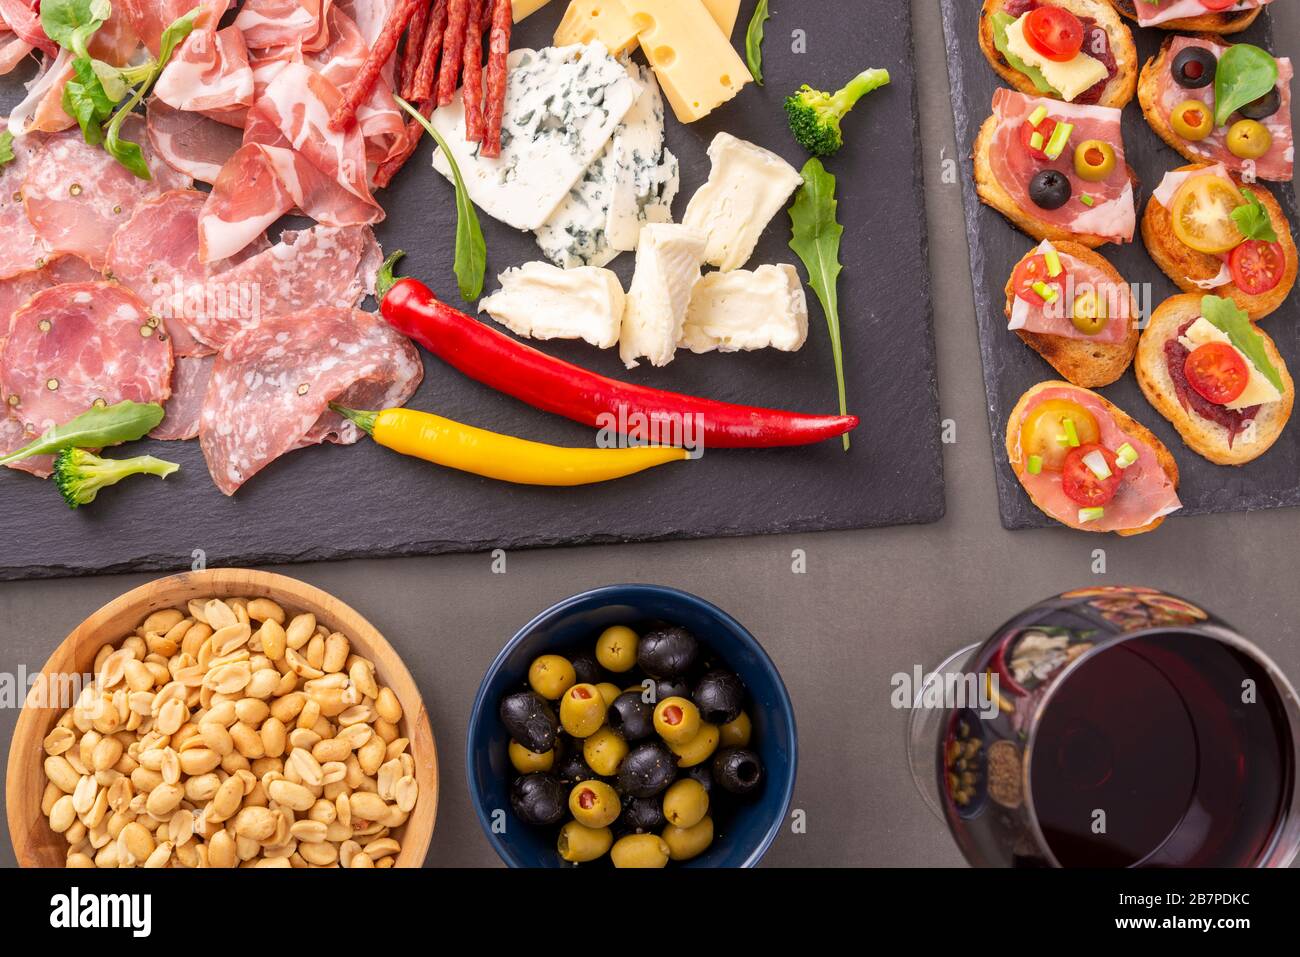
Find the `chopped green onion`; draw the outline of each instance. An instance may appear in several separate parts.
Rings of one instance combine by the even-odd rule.
[[[1076,447],[1080,446],[1080,442],[1076,427],[1073,419],[1066,417],[1062,421],[1068,445],[1072,447]]]
[[[1116,454],[1117,466],[1122,469],[1126,469],[1134,464],[1138,461],[1139,456],[1137,452],[1131,444],[1125,443],[1117,450]]]
[[[1033,291],[1037,294],[1047,303],[1053,302],[1057,299],[1058,295],[1057,291],[1051,286],[1040,280],[1033,283],[1031,287]]]
[[[1054,248],[1049,247],[1044,256],[1048,270],[1049,277],[1054,278],[1058,276],[1063,272],[1063,268],[1059,254]]]
[[[1035,475],[1040,474],[1042,469],[1042,458],[1038,455],[1032,455],[1028,457],[1027,468],[1028,473]]]
[[[1085,194],[1080,195],[1080,202],[1087,206],[1092,207],[1095,201],[1091,195]]]
[[[1058,123],[1054,129],[1050,138],[1043,151],[1049,159],[1054,160],[1060,157],[1065,148],[1074,129],[1074,124],[1066,123]]]
[[[1104,515],[1105,509],[1102,507],[1079,508],[1078,517],[1078,523],[1084,524],[1101,519]]]
[[[1042,150],[1045,142],[1042,132],[1034,132],[1030,138],[1030,144],[1032,149],[1037,150]]]
[[[1036,109],[1032,111],[1027,120],[1032,128],[1037,128],[1047,116],[1049,110],[1044,106],[1040,105]]]
[[[1103,454],[1097,450],[1093,450],[1083,456],[1083,462],[1098,480],[1105,480],[1110,478],[1113,474]]]

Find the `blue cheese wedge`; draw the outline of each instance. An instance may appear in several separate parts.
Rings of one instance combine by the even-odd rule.
[[[664,147],[664,104],[652,71],[631,63],[627,68],[640,86],[641,94],[614,133],[609,144],[536,234],[539,245],[551,261],[566,268],[584,265],[605,266],[621,252],[635,250],[643,224],[671,222],[671,206],[679,187],[679,165],[675,156]]]
[[[649,224],[642,229],[633,279],[627,295],[620,336],[620,357],[628,368],[637,367],[639,359],[647,359],[653,366],[664,366],[671,362],[682,333],[693,290],[701,278],[700,268],[706,245],[706,235],[683,225],[665,224]]]
[[[618,342],[626,298],[618,277],[608,270],[595,267],[582,267],[566,270],[541,261],[508,270],[499,276],[500,290],[480,302],[479,309],[518,335],[535,339],[581,339],[599,348],[611,348]]]
[[[534,231],[545,223],[602,152],[642,91],[623,65],[598,44],[510,52],[509,74],[503,123],[501,156],[493,158],[479,156],[479,144],[466,141],[464,106],[460,91],[451,104],[434,111],[432,123],[452,150],[472,201],[488,215],[519,230]],[[451,180],[450,165],[440,149],[434,155],[433,168]]]
[[[1105,64],[1081,51],[1071,61],[1059,62],[1051,60],[1036,51],[1023,34],[1027,13],[1006,27],[1007,50],[1028,65],[1039,69],[1047,81],[1061,96],[1065,101],[1069,102],[1107,77],[1109,72]]]
[[[682,224],[705,233],[707,240],[705,261],[725,271],[741,268],[750,259],[761,235],[773,218],[782,210],[793,193],[803,182],[800,172],[774,153],[722,131],[714,139],[707,151],[712,164],[709,179],[690,200]]]
[[[1237,410],[1281,401],[1282,395],[1274,385],[1265,377],[1248,357],[1233,345],[1228,335],[1203,317],[1199,317],[1179,339],[1180,343],[1190,351],[1209,343],[1216,342],[1229,345],[1242,357],[1249,372],[1249,378],[1245,389],[1240,396],[1225,405],[1227,409]]]
[[[808,331],[808,308],[803,284],[795,268],[789,265],[764,265],[753,271],[708,272],[695,287],[689,304],[680,345],[696,353],[746,351],[769,348],[790,352],[797,351],[806,343]]]

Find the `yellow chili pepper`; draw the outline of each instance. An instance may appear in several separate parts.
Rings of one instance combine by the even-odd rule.
[[[399,453],[461,471],[512,483],[549,486],[572,486],[596,483],[624,477],[661,465],[690,458],[688,451],[679,448],[652,446],[609,449],[565,448],[524,440],[461,424],[437,415],[399,407],[378,412],[359,411],[332,404],[332,409],[348,418],[381,445]]]

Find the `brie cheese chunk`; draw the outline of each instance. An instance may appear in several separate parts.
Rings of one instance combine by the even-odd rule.
[[[542,262],[532,262],[509,270],[499,276],[500,290],[480,301],[479,309],[518,335],[539,340],[556,339],[581,339],[599,348],[610,348],[618,342],[626,298],[618,277],[609,270],[595,267],[581,267],[567,270]]]
[[[620,357],[628,368],[636,368],[639,359],[647,359],[655,366],[664,366],[671,362],[680,339],[692,293],[700,278],[700,266],[706,246],[706,235],[683,225],[651,224],[642,228],[633,280],[627,294],[620,339]]]
[[[1249,372],[1249,378],[1245,389],[1240,396],[1225,405],[1227,409],[1237,410],[1279,401],[1283,398],[1276,387],[1263,375],[1249,358],[1232,344],[1229,336],[1205,318],[1200,316],[1179,339],[1180,343],[1190,351],[1208,343],[1217,342],[1229,345],[1241,356]]]
[[[712,166],[709,179],[690,200],[682,224],[702,232],[708,238],[704,261],[726,271],[741,268],[750,259],[762,233],[803,181],[800,172],[774,153],[722,131],[715,137],[708,150]]]
[[[800,350],[806,341],[808,332],[808,307],[803,285],[795,268],[790,265],[764,265],[753,271],[710,272],[702,277],[692,293],[680,345],[696,353],[745,351],[769,348],[790,352]]]
[[[1052,61],[1035,50],[1024,35],[1025,19],[1029,14],[1025,14],[1006,28],[1007,50],[1028,65],[1039,69],[1049,84],[1068,102],[1109,76],[1108,68],[1099,60],[1081,51],[1069,62]]]

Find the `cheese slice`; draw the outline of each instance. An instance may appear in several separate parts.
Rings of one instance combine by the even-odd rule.
[[[1283,398],[1277,388],[1261,373],[1250,359],[1232,344],[1229,336],[1205,318],[1200,316],[1180,338],[1180,342],[1191,351],[1203,345],[1216,342],[1229,345],[1242,357],[1250,374],[1245,390],[1236,399],[1226,404],[1226,408],[1236,410],[1279,401]]]
[[[550,2],[550,0],[512,0],[512,5],[513,21],[517,23],[530,15]]]
[[[705,247],[705,235],[685,226],[670,224],[648,224],[641,231],[633,280],[627,294],[620,339],[620,357],[628,368],[635,368],[642,357],[655,366],[664,366],[671,362],[681,337],[692,292],[701,278],[700,267]]]
[[[542,262],[532,262],[503,272],[498,278],[502,289],[480,302],[479,309],[518,335],[535,339],[582,339],[599,348],[610,348],[618,342],[626,298],[617,276],[609,270],[593,267],[581,267],[567,270]]]
[[[703,0],[704,5],[723,33],[730,38],[733,32],[739,13],[740,0]]]
[[[618,56],[630,50],[638,41],[637,28],[619,0],[572,0],[555,32],[554,41],[556,46],[602,42],[613,55]]]
[[[705,275],[693,289],[680,345],[696,353],[746,351],[767,348],[790,352],[800,350],[806,341],[808,332],[808,309],[803,284],[795,268],[789,265],[764,265],[753,271],[712,272]]]
[[[664,93],[680,122],[689,123],[700,119],[736,96],[752,78],[743,60],[700,0],[622,0],[624,8],[638,29],[642,49],[658,77]]]
[[[1067,101],[1071,101],[1097,83],[1107,78],[1109,71],[1102,62],[1081,52],[1068,62],[1056,62],[1038,53],[1030,44],[1024,34],[1025,15],[1006,27],[1007,50],[1028,65],[1039,69],[1049,84]]]

